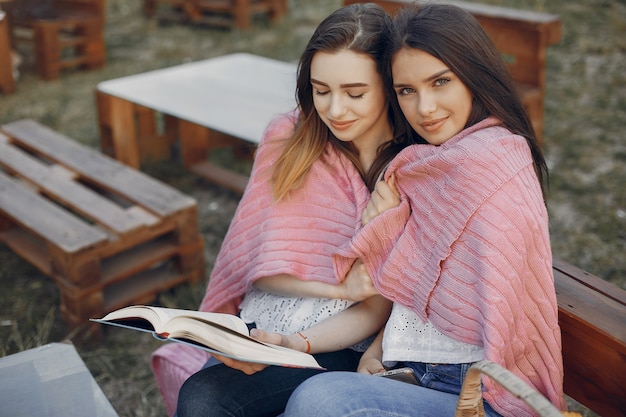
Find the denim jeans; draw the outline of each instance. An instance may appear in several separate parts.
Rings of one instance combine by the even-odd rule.
[[[212,366],[205,367],[189,378],[180,389],[176,417],[239,416],[245,417],[266,416],[274,417],[282,413],[292,392],[305,380],[323,371],[315,369],[305,369],[270,366],[252,375],[247,375],[240,371],[228,367],[220,363]],[[355,371],[362,353],[350,349],[346,349],[341,351],[314,355],[319,364],[328,370],[345,371]]]
[[[284,414],[285,417],[372,417],[376,416],[397,417],[454,417],[462,382],[470,364],[451,365],[435,364],[403,363],[402,366],[409,366],[413,368],[420,385],[415,385],[385,378],[348,372],[329,372],[312,377],[299,386],[290,398]],[[485,402],[485,416],[494,417],[500,416]]]

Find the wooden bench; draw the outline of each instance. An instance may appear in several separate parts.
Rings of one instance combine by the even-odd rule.
[[[60,291],[62,316],[71,328],[84,324],[89,319],[133,303],[147,303],[154,299],[157,293],[185,282],[196,282],[204,277],[204,244],[198,228],[197,207],[195,200],[171,187],[31,120],[21,120],[0,126],[0,241],[54,280]]]
[[[564,388],[567,395],[604,417],[623,417],[626,410],[626,292],[618,287],[558,259],[554,259],[553,267],[559,311],[559,321],[562,333],[563,355],[565,373]]]
[[[63,69],[74,68],[95,69],[104,66],[106,59],[106,46],[104,38],[104,30],[106,6],[106,0],[51,0],[52,8],[35,15],[28,9],[33,5],[13,6],[13,12],[14,20],[13,24],[14,32],[13,38],[16,43],[32,43],[34,48],[37,71],[40,77],[47,80],[57,79]]]
[[[519,88],[523,103],[527,111],[539,141],[543,140],[545,83],[546,75],[546,55],[548,47],[560,41],[561,37],[561,25],[560,18],[556,15],[469,2],[451,1],[445,1],[459,6],[470,12],[479,22],[491,38],[496,46],[502,53],[510,71]],[[412,1],[408,0],[372,0],[391,14]],[[366,1],[350,0],[344,0],[344,4],[361,3]]]
[[[272,22],[277,22],[287,13],[287,0],[144,0],[144,15],[151,17],[156,15],[162,21],[186,22],[231,28],[248,29],[251,25],[251,19],[254,15],[267,14]]]

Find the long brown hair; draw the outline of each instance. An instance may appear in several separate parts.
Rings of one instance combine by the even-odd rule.
[[[532,126],[512,79],[499,52],[485,31],[470,13],[454,5],[431,3],[427,4],[411,3],[400,11],[394,18],[391,32],[389,36],[389,49],[385,59],[387,68],[391,68],[391,62],[394,56],[401,48],[412,48],[422,50],[441,60],[456,74],[471,92],[473,97],[472,110],[466,128],[490,116],[496,116],[508,130],[525,138],[532,154],[535,170],[542,188],[548,180],[548,171],[546,163]]]
[[[319,117],[313,103],[313,90],[310,80],[310,68],[314,55],[318,52],[332,52],[343,49],[367,55],[377,63],[378,72],[382,75],[382,60],[386,47],[386,34],[391,23],[391,18],[380,6],[373,4],[353,4],[337,10],[322,21],[310,39],[299,61],[296,88],[296,98],[300,112],[294,133],[288,141],[273,170],[274,192],[275,199],[280,200],[291,190],[299,186],[312,165],[322,154],[329,141],[348,157],[359,171],[368,188],[372,190],[379,174],[390,160],[409,143],[408,126],[397,106],[389,106],[388,119],[394,131],[394,138],[379,148],[377,157],[368,171],[365,173],[360,163],[357,150],[350,142],[345,143],[337,139]],[[389,103],[392,95],[389,81],[385,80],[385,94]]]

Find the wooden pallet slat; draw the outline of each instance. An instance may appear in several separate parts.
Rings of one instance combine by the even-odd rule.
[[[80,174],[83,179],[96,184],[106,190],[117,193],[130,201],[140,204],[151,211],[161,216],[167,216],[188,208],[196,204],[191,198],[141,172],[128,167],[91,149],[82,146],[71,139],[49,128],[39,124],[32,120],[25,119],[0,126],[2,130],[21,145],[37,151],[54,161],[64,165]]]
[[[122,234],[130,233],[139,228],[144,226],[146,222],[153,223],[155,216],[151,219],[146,216],[139,217],[132,212],[115,204],[109,199],[102,196],[91,189],[75,181],[70,172],[58,167],[43,164],[35,158],[14,147],[2,142],[0,136],[0,164],[14,172],[18,173],[44,193],[52,196],[57,200],[71,209],[117,233]]]
[[[67,253],[71,253],[106,242],[108,238],[106,234],[69,214],[63,209],[20,185],[0,171],[0,205],[7,216],[20,224],[20,226],[46,238]]]

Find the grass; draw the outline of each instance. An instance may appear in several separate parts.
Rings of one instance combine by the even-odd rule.
[[[548,197],[552,246],[554,255],[626,289],[626,146],[623,130],[626,120],[626,5],[623,0],[587,0],[580,2],[565,0],[484,0],[481,2],[559,14],[563,22],[563,39],[548,52],[547,88],[544,137],[546,154],[551,172],[551,185]],[[99,141],[93,92],[99,81],[240,51],[291,61],[296,59],[313,30],[322,18],[340,5],[341,0],[290,0],[289,16],[274,26],[259,18],[250,31],[214,29],[181,25],[162,25],[141,15],[141,0],[109,0],[106,33],[108,60],[104,69],[93,71],[67,71],[60,79],[47,82],[36,78],[28,51],[24,51],[26,61],[14,95],[0,95],[0,123],[30,117],[96,149]],[[44,344],[73,338],[80,354],[120,416],[166,416],[149,367],[149,354],[162,343],[122,329],[107,331],[103,343],[95,346],[83,343],[65,328],[58,311],[59,295],[54,283],[5,247],[0,247],[0,357]],[[198,199],[201,231],[206,243],[207,277],[237,203],[238,197],[202,181],[183,171],[177,164],[166,161],[145,167],[150,174],[179,188]],[[158,302],[167,306],[196,309],[207,281],[194,287],[184,286],[160,295]]]

